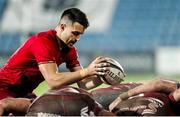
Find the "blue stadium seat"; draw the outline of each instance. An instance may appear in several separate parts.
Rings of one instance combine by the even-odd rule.
[[[3,15],[5,9],[8,3],[8,0],[0,0],[0,22]]]
[[[180,23],[180,0],[118,0],[118,2],[113,19],[112,23],[107,31],[100,33],[87,33],[83,35],[81,41],[77,44],[79,51],[91,51],[93,52],[97,50],[102,51],[124,51],[124,52],[128,51],[132,52],[137,51],[152,51],[159,46],[180,46],[180,29],[179,31]],[[9,52],[14,49],[18,47],[20,43],[18,38],[20,38],[20,34],[3,34],[0,38],[0,52],[5,52],[3,53]],[[0,0],[0,19],[4,9],[8,2],[7,0]],[[8,50],[10,45],[12,49]]]
[[[113,21],[111,26],[108,31],[101,34],[87,34],[82,38],[86,38],[79,44],[79,48],[83,50],[103,50],[105,49],[109,51],[121,50],[122,51],[153,51],[158,46],[180,46],[180,34],[179,30],[180,18],[180,6],[179,8],[180,1],[178,0],[142,0],[119,0],[117,8],[114,16]],[[84,43],[88,43],[86,46],[84,46]]]
[[[13,53],[20,45],[20,34],[18,33],[4,33],[0,35],[0,55],[9,54]]]

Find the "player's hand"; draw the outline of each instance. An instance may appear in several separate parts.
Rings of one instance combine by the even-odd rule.
[[[112,112],[112,110],[123,100],[119,97],[117,97],[109,106],[109,111]]]
[[[4,108],[3,105],[0,104],[0,116],[2,116],[4,112]]]
[[[111,64],[107,63],[107,58],[103,57],[98,57],[93,61],[91,63],[87,68],[87,73],[89,76],[96,75],[105,75],[105,73],[108,69],[109,71],[109,67],[110,65]]]

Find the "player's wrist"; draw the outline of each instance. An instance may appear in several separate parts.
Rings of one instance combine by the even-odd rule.
[[[176,101],[173,95],[173,93],[170,93],[168,96],[170,101],[173,103],[176,103]]]
[[[84,69],[80,70],[80,76],[83,78],[87,76],[88,76],[88,70],[87,69]]]

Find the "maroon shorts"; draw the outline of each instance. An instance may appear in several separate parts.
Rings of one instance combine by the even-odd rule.
[[[22,91],[16,89],[19,89],[15,87],[11,87],[11,89],[9,84],[0,82],[0,100],[8,97],[12,97],[16,98],[19,97],[30,98],[31,99],[36,97],[37,96],[33,93],[27,93],[25,90],[24,93],[22,89]],[[21,87],[25,89],[27,88],[23,87]]]
[[[0,88],[0,100],[8,97],[16,97],[16,94],[12,92],[7,89],[3,88]]]

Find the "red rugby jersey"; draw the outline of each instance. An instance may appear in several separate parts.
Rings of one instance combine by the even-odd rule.
[[[0,83],[4,83],[9,85],[7,86],[16,85],[23,85],[27,84],[25,87],[31,90],[32,90],[44,79],[38,68],[38,64],[42,62],[55,62],[58,66],[65,61],[68,68],[72,68],[79,65],[80,64],[77,58],[77,53],[75,47],[69,48],[68,51],[64,52],[59,49],[60,48],[58,44],[58,42],[56,38],[56,31],[54,30],[50,30],[46,32],[41,32],[37,34],[32,36],[18,49],[16,51],[9,59],[5,65],[0,69]]]

